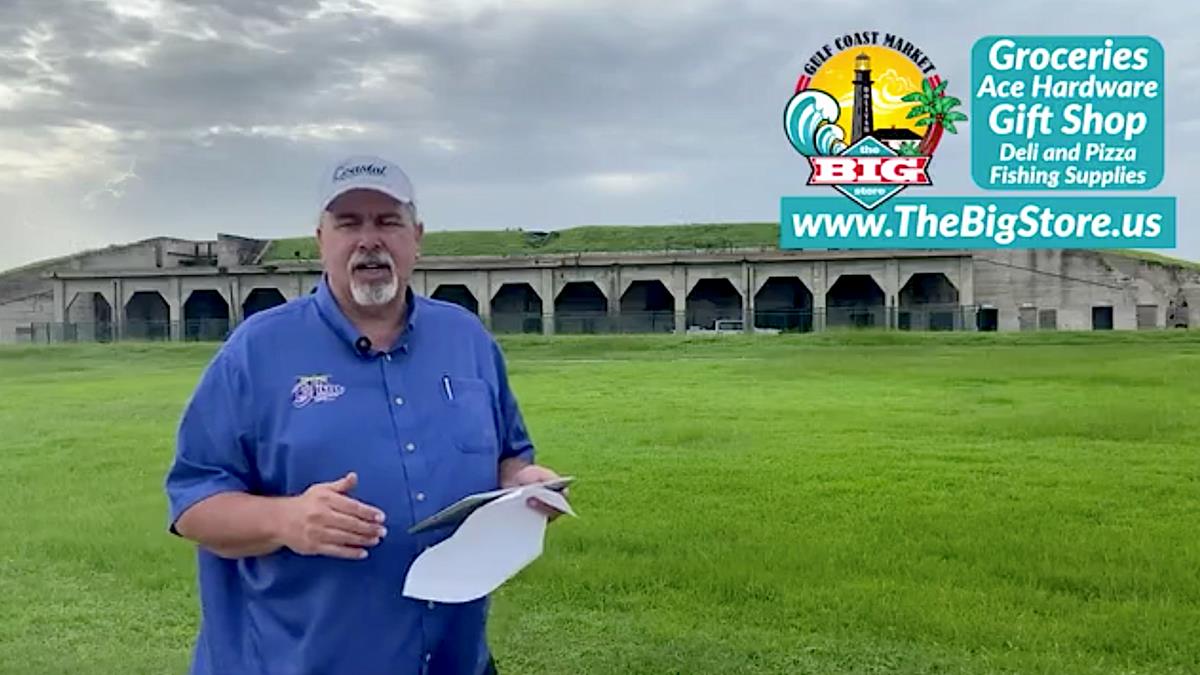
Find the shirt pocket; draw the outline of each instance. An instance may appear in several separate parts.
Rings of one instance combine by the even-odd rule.
[[[481,379],[460,377],[454,378],[444,377],[441,384],[448,399],[450,433],[456,447],[462,452],[474,454],[497,454],[499,445],[496,428],[492,391],[488,383]]]

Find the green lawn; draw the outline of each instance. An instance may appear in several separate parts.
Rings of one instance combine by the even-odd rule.
[[[1200,673],[1200,333],[896,335],[871,334],[685,339],[669,337],[513,338],[505,341],[513,380],[544,462],[579,477],[571,501],[581,516],[552,526],[545,556],[496,594],[493,644],[505,673]],[[0,673],[184,673],[197,616],[192,551],[164,533],[163,473],[170,459],[175,421],[213,345],[3,347],[0,354]]]

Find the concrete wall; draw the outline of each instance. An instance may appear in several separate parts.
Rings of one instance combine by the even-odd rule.
[[[1191,279],[1200,279],[1200,273],[1134,259],[1124,256],[1086,251],[1061,250],[980,251],[975,257],[975,299],[979,304],[999,309],[999,330],[1018,330],[1020,309],[1055,309],[1057,316],[1057,328],[1061,330],[1092,330],[1092,307],[1112,307],[1114,329],[1137,329],[1137,306],[1154,305],[1155,327],[1164,326],[1167,305]]]
[[[269,242],[261,240],[219,233],[215,250],[218,266],[227,268],[255,264]]]
[[[177,269],[230,268],[253,264],[266,245],[266,241],[222,234],[216,241],[199,241],[162,237],[88,251],[30,266],[31,275],[21,275],[20,271],[0,275],[0,297],[9,281],[23,278],[39,284],[43,272],[54,270],[66,272]],[[198,254],[203,260],[196,260]],[[199,262],[212,264],[195,264]]]
[[[1200,328],[1200,283],[1194,284],[1189,284],[1182,287],[1180,294],[1187,303],[1188,326],[1192,329]]]
[[[53,292],[48,292],[10,300],[0,304],[0,342],[13,342],[18,340],[18,328],[27,328],[34,323],[48,322],[53,320],[54,297]]]
[[[215,257],[217,250],[216,242],[200,242],[168,238],[156,238],[130,244],[81,253],[56,268],[63,271],[172,269],[184,267],[188,256],[197,253],[205,255],[211,252]]]
[[[75,295],[73,299],[67,300],[68,304],[65,318],[67,322],[76,323],[85,323],[96,321],[97,306],[102,305],[103,300],[97,301],[97,295],[92,292],[82,292]]]
[[[53,291],[51,283],[41,277],[43,270],[35,269],[26,271],[6,274],[0,277],[0,303],[3,303]]]

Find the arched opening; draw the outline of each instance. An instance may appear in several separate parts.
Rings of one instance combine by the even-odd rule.
[[[675,298],[660,280],[640,280],[632,282],[620,298],[620,320],[622,332],[635,333],[669,333],[675,331],[675,318],[674,314]]]
[[[217,290],[205,289],[193,291],[185,303],[183,308],[184,328],[184,339],[200,341],[223,340],[229,331],[229,305]]]
[[[140,340],[170,340],[170,312],[168,304],[158,291],[138,291],[133,294],[125,307],[124,336],[129,339]]]
[[[243,317],[247,318],[257,313],[285,303],[286,299],[282,293],[276,288],[256,288],[249,293],[243,305]]]
[[[724,278],[700,279],[686,297],[685,308],[688,328],[713,329],[718,328],[717,322],[743,321],[742,296],[730,281]]]
[[[811,292],[798,277],[770,277],[755,296],[754,311],[754,327],[794,332],[812,332],[813,320],[812,312],[813,304],[813,297]]]
[[[82,292],[76,294],[66,309],[66,325],[64,329],[64,339],[70,341],[99,342],[107,342],[112,340],[112,307],[103,294],[98,292]]]
[[[959,309],[959,292],[943,273],[914,273],[901,290],[899,296],[899,310],[897,318],[897,327],[902,330],[956,330],[962,327]]]
[[[478,316],[479,310],[479,305],[478,301],[465,284],[441,284],[435,290],[431,296],[434,299],[449,302],[460,306]]]
[[[492,333],[542,333],[542,300],[529,283],[506,283],[501,286],[490,302],[492,325]]]
[[[885,295],[883,291],[870,275],[861,274],[841,275],[826,294],[826,302],[827,326],[831,328],[843,327],[864,328],[886,326]]]
[[[607,313],[608,305],[606,297],[595,283],[590,281],[569,282],[562,287],[555,299],[555,329],[557,333],[574,334],[607,332]]]

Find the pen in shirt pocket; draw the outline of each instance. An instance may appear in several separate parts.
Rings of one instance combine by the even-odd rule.
[[[447,375],[443,375],[442,380],[443,387],[448,401],[454,401],[454,396],[449,376]]]

